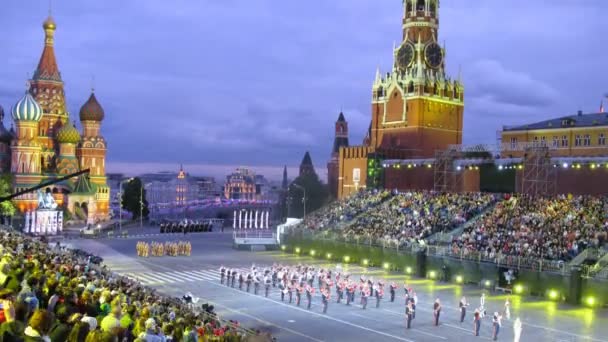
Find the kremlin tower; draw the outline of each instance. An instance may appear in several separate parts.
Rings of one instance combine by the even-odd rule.
[[[349,147],[348,134],[348,123],[345,119],[344,115],[341,111],[335,125],[335,135],[333,147],[331,154],[331,158],[327,165],[328,173],[328,185],[333,198],[337,198],[339,166],[339,151],[341,147]]]
[[[50,15],[43,23],[45,38],[43,51],[36,69],[25,94],[13,107],[11,113],[16,128],[15,132],[7,131],[4,125],[0,122],[0,164],[3,172],[10,171],[14,176],[14,192],[31,188],[41,183],[86,169],[90,169],[90,176],[82,175],[77,179],[56,184],[45,190],[52,192],[57,203],[72,212],[79,219],[92,223],[107,220],[109,216],[109,200],[110,196],[105,174],[106,141],[100,133],[101,123],[104,117],[104,112],[93,92],[80,111],[80,119],[83,130],[82,135],[77,129],[75,125],[70,123],[70,116],[67,110],[63,81],[56,60],[54,48],[55,31],[58,26]],[[29,193],[15,198],[14,203],[20,212],[34,211],[37,206],[37,193]],[[0,121],[3,118],[4,112],[0,106]]]

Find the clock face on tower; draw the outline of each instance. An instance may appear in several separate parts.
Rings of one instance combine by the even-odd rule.
[[[398,51],[397,56],[397,63],[400,69],[406,69],[412,63],[414,56],[414,48],[410,43],[406,43],[402,45]]]
[[[438,44],[434,42],[427,45],[424,52],[425,58],[427,65],[433,68],[437,68],[440,67],[443,60],[443,53],[441,48]]]

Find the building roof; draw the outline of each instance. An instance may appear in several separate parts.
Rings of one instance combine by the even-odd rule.
[[[306,152],[301,163],[301,166],[307,165],[305,166],[312,166],[313,164],[310,155],[308,151],[306,151]]]
[[[560,117],[524,125],[512,126],[503,126],[503,132],[529,130],[548,129],[571,128],[602,126],[608,126],[608,113],[601,113],[583,114],[580,112],[578,114]]]
[[[344,116],[342,111],[341,113],[340,111],[339,116],[337,121],[340,122],[344,122],[346,121]]]
[[[33,80],[47,80],[61,82],[61,76],[58,68],[54,51],[54,32],[56,28],[56,25],[51,16],[44,21],[43,26],[45,33],[45,46],[37,68],[33,76]]]
[[[75,124],[67,123],[59,129],[56,134],[57,141],[60,143],[67,143],[76,144],[80,142],[81,138],[79,131],[76,129]]]
[[[90,183],[87,175],[82,174],[78,178],[75,185],[72,193],[77,194],[84,194],[88,195],[96,193],[94,188]]]
[[[81,107],[79,115],[81,121],[102,121],[104,118],[104,111],[99,103],[96,98],[93,91],[90,96],[86,103]]]
[[[29,92],[26,92],[24,96],[13,106],[12,111],[12,116],[15,121],[38,121],[42,118],[43,112],[42,108],[30,94]]]

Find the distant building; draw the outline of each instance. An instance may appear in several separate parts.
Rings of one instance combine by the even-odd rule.
[[[502,147],[502,157],[523,157],[525,150],[522,146],[546,146],[555,151],[552,156],[559,157],[582,157],[605,156],[608,150],[606,142],[608,134],[608,115],[604,113],[583,114],[580,110],[578,114],[554,118],[534,123],[516,126],[504,127],[501,133]]]
[[[255,201],[261,201],[276,200],[273,191],[276,191],[276,186],[273,190],[273,185],[262,175],[257,175],[251,170],[244,168],[238,168],[235,172],[227,176],[226,182],[224,188],[224,195],[225,199]]]
[[[199,188],[196,180],[191,177],[180,167],[180,171],[171,178],[165,178],[170,173],[166,172],[158,174],[161,180],[155,180],[149,181],[152,175],[145,175],[141,177],[145,185],[146,193],[146,198],[150,206],[185,206],[199,200]]]
[[[258,188],[256,185],[256,176],[253,171],[245,168],[237,168],[235,172],[227,176],[224,188],[224,195],[226,199],[239,200],[256,200],[258,192],[257,193]]]
[[[198,198],[202,200],[209,199],[214,199],[220,197],[221,192],[220,188],[213,177],[193,177],[194,182],[197,184],[198,192]]]

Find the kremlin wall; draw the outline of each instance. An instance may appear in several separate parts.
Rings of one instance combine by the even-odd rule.
[[[107,144],[101,133],[101,125],[105,114],[93,91],[80,109],[78,117],[83,131],[78,130],[66,106],[64,85],[54,51],[56,24],[50,15],[43,23],[44,41],[41,57],[23,97],[12,106],[11,115],[14,126],[8,131],[0,121],[0,165],[4,173],[10,172],[14,177],[13,192],[25,190],[45,182],[86,169],[90,169],[89,175],[85,174],[71,180],[48,187],[44,192],[50,192],[58,205],[68,211],[73,218],[90,223],[102,222],[109,219],[109,210],[110,190],[107,184],[105,169]],[[38,205],[36,193],[30,193],[14,198],[14,203],[21,214],[35,210]],[[0,118],[4,118],[5,111],[0,105]]]

